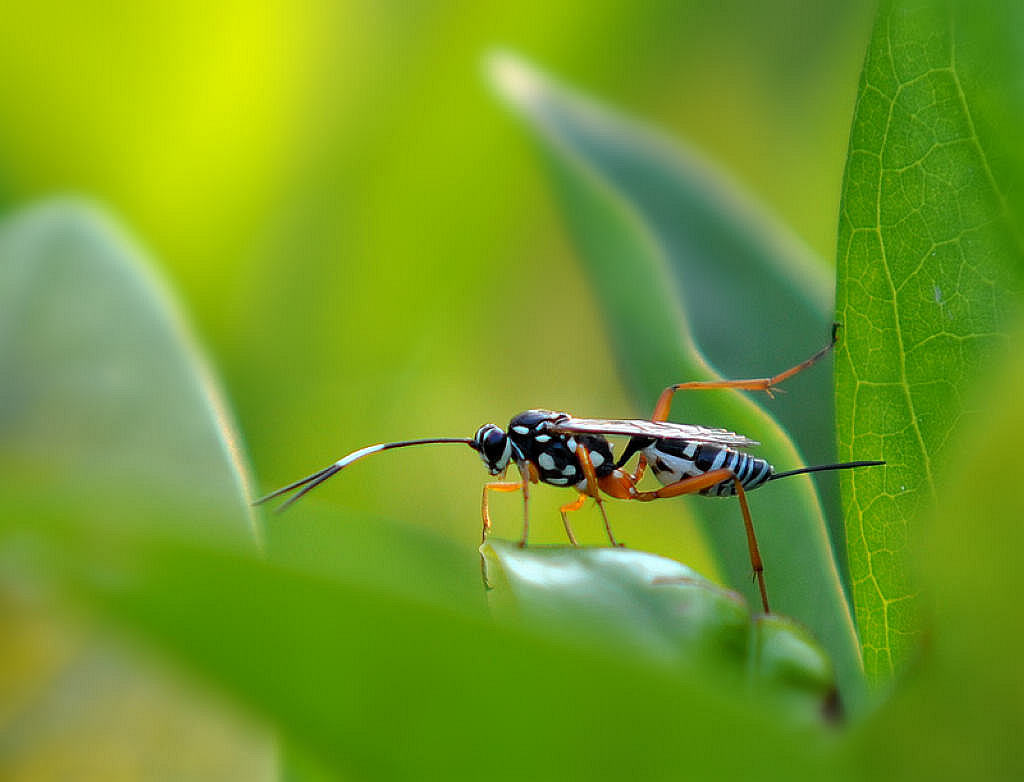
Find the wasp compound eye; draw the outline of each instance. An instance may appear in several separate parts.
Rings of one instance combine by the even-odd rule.
[[[493,424],[487,424],[479,428],[474,437],[474,446],[480,454],[481,458],[491,474],[498,474],[505,470],[509,462],[511,454],[511,445],[505,432],[499,427]]]

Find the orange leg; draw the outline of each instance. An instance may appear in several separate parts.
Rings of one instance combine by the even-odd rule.
[[[756,391],[764,391],[771,397],[781,383],[817,362],[829,352],[836,342],[839,324],[834,324],[831,341],[808,359],[772,377],[741,380],[696,381],[677,384],[665,388],[657,401],[651,421],[667,421],[674,393],[682,390],[732,389]],[[642,461],[637,473],[642,474],[644,465]]]
[[[483,488],[481,508],[483,525],[482,532],[482,543],[486,541],[487,536],[492,526],[491,520],[489,514],[489,498],[488,493],[492,491],[503,492],[509,492],[523,490],[523,482],[496,481],[488,483]]]
[[[566,532],[571,544],[574,546],[578,545],[570,524],[568,518],[567,513],[579,510],[583,505],[588,495],[584,493],[580,493],[575,501],[562,506],[560,510],[563,522]]]
[[[609,522],[600,493],[601,488],[588,450],[581,445],[577,445],[576,455],[580,462],[584,475],[587,480],[586,494],[594,498],[601,513],[608,538],[613,547],[625,547],[616,541]]]
[[[629,476],[633,484],[639,483],[643,476],[647,466],[647,458],[641,453],[638,458],[637,467],[634,473],[630,474]]]
[[[697,476],[686,478],[655,491],[636,492],[630,498],[642,501],[650,501],[698,492],[726,480],[733,480],[741,508],[746,531],[750,560],[759,588],[765,613],[770,613],[763,571],[763,565],[745,493],[741,483],[729,469],[721,468]]]

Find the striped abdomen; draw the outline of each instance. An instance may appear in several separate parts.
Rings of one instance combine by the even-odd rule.
[[[744,489],[751,490],[763,484],[773,473],[773,467],[764,460],[727,447],[685,440],[663,439],[655,440],[641,449],[655,477],[664,485],[673,484],[687,477],[693,477],[721,468],[729,469],[738,478]],[[735,483],[730,479],[704,489],[699,493],[709,496],[730,496],[735,494]]]

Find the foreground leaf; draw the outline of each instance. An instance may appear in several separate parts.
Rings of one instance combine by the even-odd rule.
[[[792,722],[816,721],[829,713],[836,694],[831,665],[820,646],[797,623],[775,614],[752,616],[748,606],[737,594],[713,584],[683,564],[648,553],[612,548],[520,547],[514,542],[491,539],[480,548],[485,561],[490,600],[500,620],[542,628],[582,646],[596,645],[611,653],[676,668],[688,675],[705,678],[741,698],[756,696],[780,707]]]
[[[480,779],[481,769],[492,779],[677,778],[682,771],[700,777],[746,779],[754,766],[763,780],[821,776],[828,736],[810,728],[799,737],[752,701],[740,700],[680,674],[678,669],[563,640],[548,633],[495,625],[483,610],[433,604],[356,582],[299,572],[236,549],[222,549],[204,542],[109,528],[103,519],[50,499],[32,533],[34,545],[22,558],[23,566],[139,634],[271,720],[291,742],[311,752],[336,774],[364,779]],[[0,542],[6,544],[29,520],[0,516]]]
[[[1015,82],[1024,68],[1024,51],[1010,43],[1019,28],[997,3],[972,6],[970,15],[1004,14],[1003,24],[963,26],[949,3],[884,3],[875,27],[864,68],[850,144],[840,221],[837,311],[849,334],[837,351],[836,401],[840,459],[881,458],[889,463],[885,471],[860,471],[843,476],[850,566],[866,669],[871,679],[884,680],[907,658],[916,643],[916,587],[908,573],[908,553],[928,512],[935,504],[943,466],[962,457],[959,441],[951,435],[972,417],[970,389],[994,356],[1006,351],[1006,315],[1019,305],[1018,294],[1023,256],[1002,190],[1019,178],[974,124],[975,105]],[[974,72],[989,50],[1017,52],[1012,69],[992,74],[986,83],[962,80],[962,71]],[[1017,113],[1017,131],[1024,122],[1024,113]]]

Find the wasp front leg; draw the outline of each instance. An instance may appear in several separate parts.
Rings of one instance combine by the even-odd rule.
[[[499,481],[487,483],[483,488],[481,505],[482,521],[482,538],[481,542],[484,543],[492,527],[489,511],[489,492],[508,492],[519,491],[523,489],[523,482]]]
[[[737,380],[692,381],[669,386],[663,390],[656,404],[651,420],[656,422],[667,421],[673,397],[677,391],[690,390],[734,389],[738,390],[763,391],[772,396],[778,385],[819,361],[832,349],[836,342],[839,325],[834,323],[830,342],[809,358],[790,368],[771,377]]]

